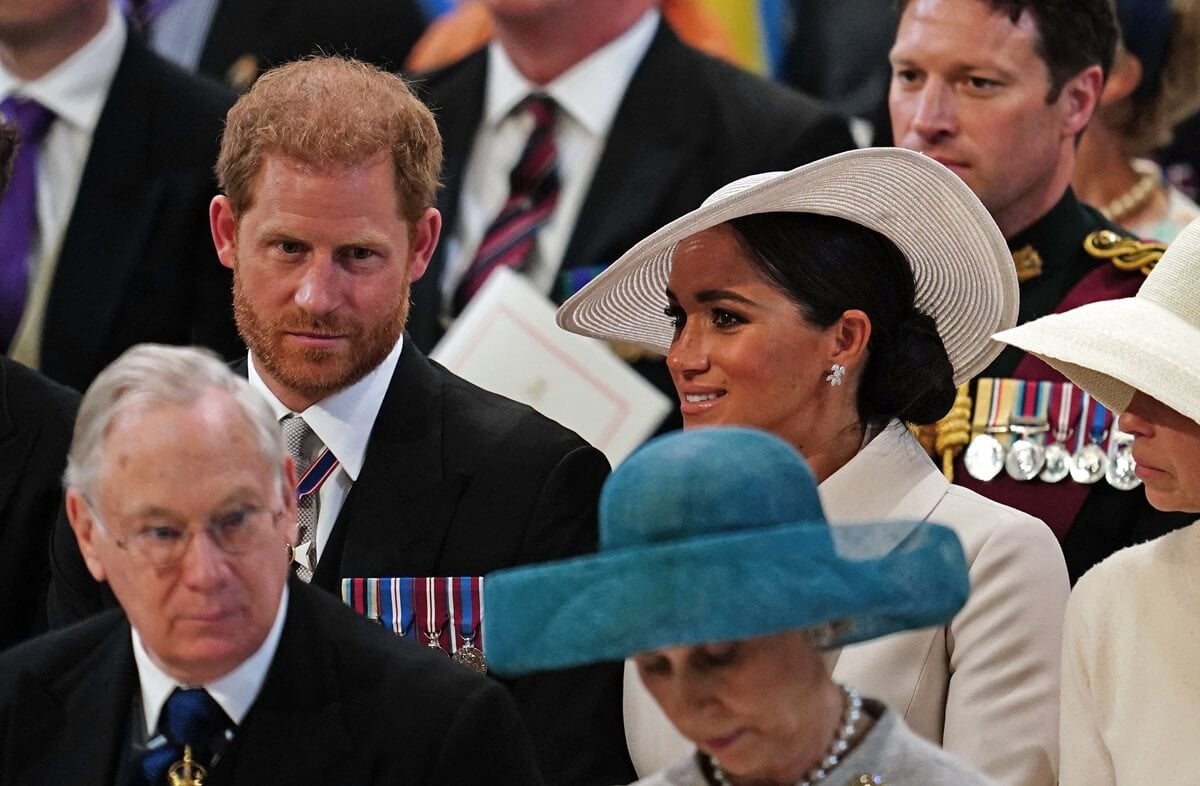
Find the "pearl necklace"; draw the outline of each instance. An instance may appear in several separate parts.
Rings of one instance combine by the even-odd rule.
[[[843,698],[843,713],[834,737],[825,754],[795,786],[809,786],[824,781],[831,770],[835,768],[849,749],[849,742],[856,734],[862,715],[862,698],[855,688],[845,685],[839,685]],[[719,786],[732,786],[731,782],[715,757],[709,757],[713,776]]]
[[[1098,210],[1107,219],[1111,221],[1118,221],[1144,207],[1159,187],[1159,177],[1156,172],[1142,171],[1134,185],[1128,190]]]

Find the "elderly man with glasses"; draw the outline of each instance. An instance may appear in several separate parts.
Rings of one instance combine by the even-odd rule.
[[[289,577],[290,552],[297,534],[294,469],[270,409],[259,395],[214,356],[198,350],[145,345],[131,349],[98,377],[81,404],[65,476],[67,514],[89,570],[96,579],[108,581],[122,608],[21,645],[0,656],[0,783],[190,784],[327,783],[450,784],[474,780],[523,786],[540,782],[515,706],[504,689],[434,651],[398,639],[318,590]]]

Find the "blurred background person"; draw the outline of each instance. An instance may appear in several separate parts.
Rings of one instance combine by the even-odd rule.
[[[438,207],[443,216],[445,241],[432,258],[427,275],[413,286],[410,332],[417,345],[428,351],[497,266],[518,270],[553,301],[560,302],[605,268],[643,234],[693,208],[722,183],[753,172],[790,167],[855,146],[844,119],[813,99],[706,55],[684,43],[662,16],[657,0],[535,0],[485,0],[494,25],[494,38],[489,45],[423,78],[417,85],[438,119],[447,152]],[[666,392],[672,387],[660,359],[642,353],[628,353],[640,372]]]
[[[800,451],[813,469],[829,519],[839,526],[866,518],[926,518],[952,526],[964,545],[973,589],[965,608],[946,625],[847,647],[838,657],[833,675],[894,706],[912,729],[1004,784],[1053,784],[1056,772],[1058,671],[1062,616],[1069,588],[1060,550],[1043,522],[948,483],[904,424],[933,423],[951,408],[956,387],[988,364],[1000,350],[987,326],[1015,324],[1016,275],[999,231],[973,192],[949,170],[924,156],[900,149],[867,149],[840,154],[792,171],[747,177],[718,191],[700,208],[669,224],[642,241],[559,310],[560,325],[586,335],[632,342],[666,353],[686,429],[722,424],[755,426],[782,437]],[[626,670],[626,734],[640,774],[656,771],[680,751],[682,742]]]
[[[615,471],[602,492],[600,552],[596,555],[492,574],[485,586],[485,604],[504,618],[488,645],[497,669],[519,672],[632,656],[644,686],[694,748],[667,770],[637,782],[673,786],[816,783],[984,784],[989,782],[909,730],[892,709],[831,678],[823,651],[914,628],[943,624],[961,607],[971,589],[961,547],[950,529],[921,521],[864,522],[854,527],[831,527],[823,514],[813,474],[789,443],[758,430],[724,427],[672,434],[647,444]]]
[[[0,112],[19,127],[22,140],[11,185],[0,207],[0,269],[5,270],[0,298],[0,345],[14,358],[60,382],[82,391],[97,372],[129,346],[142,341],[206,345],[229,357],[242,347],[235,329],[230,301],[231,275],[221,267],[207,238],[206,204],[214,188],[213,171],[221,122],[234,96],[220,86],[186,73],[157,56],[128,31],[126,20],[110,0],[5,0],[0,6]]]
[[[336,0],[124,0],[135,27],[153,50],[186,70],[206,75],[242,92],[266,69],[312,54],[343,54],[391,70],[398,70],[425,29],[425,14],[418,0],[356,0],[347,3]]]
[[[1194,525],[1118,552],[1088,572],[1076,586],[1068,606],[1063,661],[1061,784],[1071,786],[1170,782],[1200,765],[1194,735],[1200,692],[1194,666],[1196,632],[1200,625],[1200,596],[1195,579],[1200,568],[1200,529]],[[1087,305],[1001,333],[996,337],[1038,355],[1118,413],[1121,428],[1134,436],[1130,458],[1152,504],[1161,510],[1182,511],[1194,519],[1200,512],[1200,312],[1200,221],[1193,222],[1177,237],[1135,297]]]
[[[46,628],[46,594],[49,581],[48,543],[62,500],[61,478],[79,399],[78,392],[51,381],[0,354],[0,650]],[[18,142],[18,128],[0,120],[0,197],[6,188]]]
[[[1178,124],[1200,108],[1200,1],[1185,0],[1117,0],[1116,7],[1123,37],[1102,93],[1099,108],[1080,141],[1073,185],[1082,200],[1098,207],[1104,216],[1143,238],[1169,242],[1182,228],[1200,215],[1200,207],[1168,182],[1158,164],[1150,158],[1156,149],[1169,143]]]

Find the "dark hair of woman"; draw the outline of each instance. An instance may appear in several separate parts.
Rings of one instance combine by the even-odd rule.
[[[796,303],[805,319],[818,328],[829,328],[850,308],[865,311],[872,324],[867,363],[857,395],[857,407],[861,424],[880,425],[894,418],[914,424],[934,423],[948,412],[955,399],[953,369],[933,318],[914,306],[915,286],[911,267],[897,246],[878,232],[844,219],[816,214],[776,212],[744,216],[730,221],[745,251],[767,281]]]

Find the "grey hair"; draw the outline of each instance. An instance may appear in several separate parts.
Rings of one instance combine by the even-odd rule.
[[[244,417],[260,454],[270,467],[278,467],[282,476],[281,460],[285,452],[281,433],[271,408],[262,395],[228,367],[217,355],[206,349],[142,343],[127,350],[97,376],[83,397],[75,424],[63,485],[75,488],[91,499],[100,469],[104,440],[115,421],[124,414],[139,410],[148,410],[167,405],[186,405],[194,402],[210,391],[219,390],[229,394]]]

